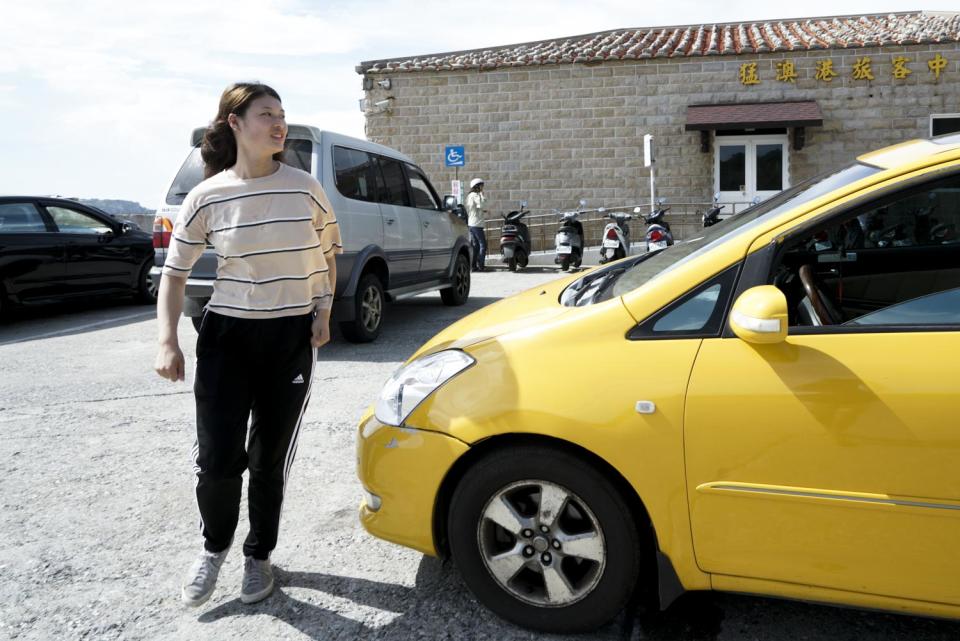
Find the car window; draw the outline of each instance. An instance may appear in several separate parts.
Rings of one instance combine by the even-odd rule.
[[[960,325],[960,287],[949,290],[923,296],[864,315],[844,323],[849,326],[892,325],[896,326],[941,325]]]
[[[701,329],[708,321],[718,301],[721,289],[720,284],[715,284],[691,298],[658,320],[653,327],[654,332],[696,331]]]
[[[31,203],[9,203],[0,205],[0,233],[4,234],[17,233],[34,233],[47,231],[44,221],[36,207]]]
[[[378,181],[376,177],[377,170],[372,156],[366,152],[337,146],[339,147],[334,147],[333,154],[335,181],[338,191],[344,196],[351,199],[372,202],[378,202]]]
[[[73,209],[56,206],[46,206],[46,210],[50,215],[61,233],[80,234],[97,234],[112,231],[110,226],[104,222],[88,214]]]
[[[403,173],[402,167],[399,161],[380,156],[379,163],[382,174],[384,188],[384,192],[381,197],[381,202],[388,204],[407,206],[408,205],[407,186],[406,179]]]
[[[830,331],[831,326],[932,325],[952,324],[956,322],[953,305],[957,299],[950,292],[960,288],[960,177],[958,173],[878,197],[866,205],[840,212],[813,226],[805,227],[787,240],[775,263],[771,282],[783,292],[787,300],[790,327],[802,332],[815,327],[817,332]]]
[[[407,163],[406,167],[409,180],[409,184],[415,207],[422,209],[440,210],[440,206],[438,201],[429,182],[419,169]]]
[[[312,142],[309,140],[288,138],[285,142],[285,149],[281,159],[286,164],[311,174],[312,162]]]

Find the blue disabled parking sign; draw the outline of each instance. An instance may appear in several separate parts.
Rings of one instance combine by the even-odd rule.
[[[447,146],[445,149],[445,165],[449,167],[461,167],[465,166],[465,155],[464,146]]]

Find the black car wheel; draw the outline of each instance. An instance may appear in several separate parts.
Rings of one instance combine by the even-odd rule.
[[[383,286],[379,278],[374,274],[368,273],[361,277],[354,300],[355,312],[353,320],[340,323],[340,329],[346,339],[351,342],[358,343],[373,342],[381,331],[385,301]]]
[[[451,287],[440,290],[441,298],[444,304],[450,306],[459,306],[465,304],[468,300],[471,284],[471,275],[469,262],[463,254],[459,254],[456,260],[454,271],[453,282]]]
[[[153,280],[150,276],[150,271],[153,261],[149,261],[141,268],[138,280],[138,286],[136,294],[136,300],[141,303],[148,304],[156,304],[159,287],[153,284]]]
[[[596,468],[570,453],[546,447],[528,445],[495,452],[472,466],[458,484],[448,512],[448,529],[451,554],[467,585],[482,603],[505,619],[522,626],[548,632],[583,632],[593,630],[610,621],[625,606],[634,592],[640,569],[640,544],[637,529],[629,508],[613,485]]]

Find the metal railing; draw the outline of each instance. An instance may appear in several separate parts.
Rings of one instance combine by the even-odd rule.
[[[665,205],[671,208],[664,217],[669,224],[675,239],[679,241],[692,236],[702,229],[702,214],[712,206],[711,202],[669,202]],[[601,236],[606,225],[610,220],[607,215],[613,212],[624,212],[632,214],[635,207],[639,207],[645,216],[650,211],[649,202],[641,204],[634,204],[604,208],[602,213],[598,208],[582,210],[579,218],[584,230],[586,248],[601,245]],[[556,233],[560,226],[560,214],[567,209],[554,212],[533,214],[533,210],[523,218],[530,232],[533,251],[554,250]],[[484,228],[488,248],[487,253],[498,253],[501,231],[504,220],[499,216],[485,221]],[[629,222],[631,239],[634,243],[643,238],[646,230],[646,223],[637,215]],[[721,219],[750,207],[754,203],[746,202],[726,203],[721,212]]]

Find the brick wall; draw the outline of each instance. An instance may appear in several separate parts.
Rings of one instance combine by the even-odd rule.
[[[448,194],[455,170],[442,166],[443,146],[455,143],[466,147],[467,167],[459,172],[465,184],[473,177],[482,175],[494,211],[513,209],[517,200],[527,200],[534,214],[572,207],[583,197],[591,207],[611,207],[647,203],[649,196],[649,173],[643,166],[642,136],[651,132],[657,140],[657,195],[679,202],[708,202],[714,189],[714,154],[700,152],[700,132],[684,132],[686,106],[692,104],[816,99],[823,113],[824,126],[806,128],[806,146],[800,151],[789,150],[790,184],[850,162],[859,153],[928,134],[930,113],[960,113],[960,46],[951,44],[712,57],[606,62],[598,65],[572,64],[519,67],[486,71],[387,73],[373,76],[391,78],[391,90],[374,89],[365,93],[370,102],[393,96],[392,111],[366,116],[366,137],[412,156],[441,191]],[[776,81],[776,62],[793,61],[798,76],[795,84]],[[756,62],[760,84],[745,87],[738,78],[741,63]],[[875,80],[854,80],[852,74],[855,61],[869,55]],[[814,79],[817,61],[830,59],[838,76],[829,83]],[[906,57],[912,73],[904,80],[893,79],[891,59],[896,56]],[[928,69],[926,61],[939,52],[950,62],[938,81]]]

